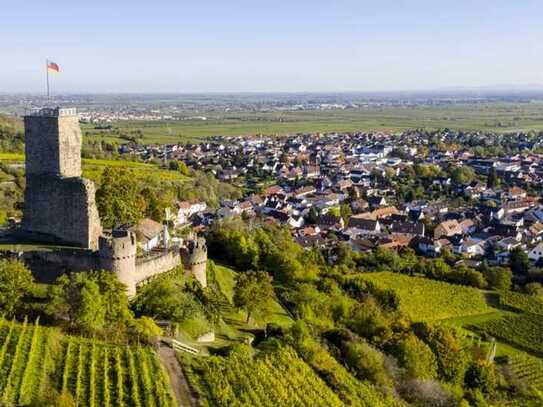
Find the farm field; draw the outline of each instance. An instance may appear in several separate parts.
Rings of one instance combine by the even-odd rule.
[[[70,400],[80,406],[176,406],[169,380],[156,355],[149,347],[129,346],[120,346],[101,341],[63,335],[57,330],[34,324],[0,320],[0,369],[3,373],[0,377],[0,397],[2,405],[33,405],[47,400],[55,394],[60,394],[66,400]]]
[[[516,347],[538,356],[543,356],[543,316],[532,314],[522,314],[518,315],[507,315],[500,318],[486,321],[469,328],[477,332],[481,332],[497,338]]]
[[[543,301],[537,298],[524,294],[511,291],[507,291],[509,292],[500,293],[499,298],[500,305],[507,307],[513,308],[517,310],[535,314],[543,315]]]
[[[342,402],[334,393],[296,353],[292,348],[282,348],[269,354],[252,356],[248,348],[247,353],[236,351],[228,357],[213,356],[205,359],[192,359],[190,376],[193,383],[199,391],[203,405],[212,406],[299,406],[303,405],[328,406],[343,406]]]
[[[354,109],[320,111],[264,112],[201,113],[208,120],[158,121],[126,121],[113,123],[111,131],[96,130],[93,125],[82,125],[82,132],[87,139],[115,141],[122,143],[128,141],[118,136],[122,134],[129,136],[142,133],[142,140],[143,144],[198,142],[208,137],[222,135],[289,134],[302,132],[344,132],[379,130],[397,131],[409,128],[424,128],[429,129],[446,128],[503,132],[517,130],[543,130],[543,103],[495,103],[465,104],[443,107],[421,107]]]
[[[510,364],[513,371],[519,378],[539,388],[543,388],[543,360],[523,353],[523,354],[516,355],[510,358]]]
[[[388,272],[379,272],[375,273],[364,273],[360,277],[371,282],[380,288],[393,290],[399,296],[400,310],[406,314],[414,321],[435,321],[449,318],[492,313],[496,311],[488,305],[484,292],[474,288],[451,284],[420,277],[414,277]]]

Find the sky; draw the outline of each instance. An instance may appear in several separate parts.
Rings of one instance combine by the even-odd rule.
[[[0,2],[0,92],[45,92],[45,58],[60,64],[62,73],[50,76],[53,93],[154,92],[190,93],[195,92],[271,92],[436,90],[460,87],[483,87],[501,85],[543,85],[543,7],[540,0],[370,0],[277,0],[273,1],[159,0],[97,0],[82,2],[75,0],[26,0],[22,2],[4,1]]]

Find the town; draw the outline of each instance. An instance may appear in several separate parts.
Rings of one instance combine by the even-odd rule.
[[[471,264],[477,264],[484,260],[492,264],[508,264],[511,252],[518,249],[527,252],[532,263],[537,264],[543,255],[543,208],[540,202],[543,172],[542,134],[514,134],[503,136],[442,131],[431,134],[414,130],[400,133],[313,134],[278,137],[222,137],[198,144],[137,146],[126,144],[120,147],[121,155],[145,160],[182,161],[191,167],[210,172],[220,180],[231,183],[247,191],[243,199],[235,200],[221,200],[219,208],[208,208],[204,202],[178,202],[177,225],[187,224],[204,229],[216,220],[233,216],[254,217],[288,226],[299,243],[305,247],[332,247],[344,241],[356,251],[365,252],[379,247],[397,250],[410,246],[420,254],[433,257],[447,249]]]

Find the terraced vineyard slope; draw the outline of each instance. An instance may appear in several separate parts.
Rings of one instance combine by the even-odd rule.
[[[496,310],[488,306],[484,292],[474,288],[452,284],[420,277],[414,277],[388,272],[364,273],[361,278],[370,282],[379,288],[392,290],[399,297],[400,310],[406,314],[414,321],[434,321],[449,318],[488,313]]]
[[[292,348],[284,347],[277,351],[266,355],[253,357],[247,347],[247,352],[237,351],[227,357],[213,356],[205,359],[195,360],[192,365],[192,381],[199,390],[204,405],[217,406],[343,406],[342,402],[334,393],[296,353]]]
[[[62,335],[56,330],[40,326],[38,322],[31,324],[26,322],[20,323],[0,319],[0,405],[31,405],[44,400],[48,400],[55,394],[59,394],[81,406],[172,406],[176,405],[169,381],[154,351],[150,347],[112,345],[106,342]]]

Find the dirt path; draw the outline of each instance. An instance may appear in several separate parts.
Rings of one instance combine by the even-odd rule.
[[[183,407],[199,407],[198,399],[193,394],[180,364],[175,355],[175,351],[165,344],[161,342],[159,349],[159,356],[169,375],[170,379],[176,398],[178,406]]]

